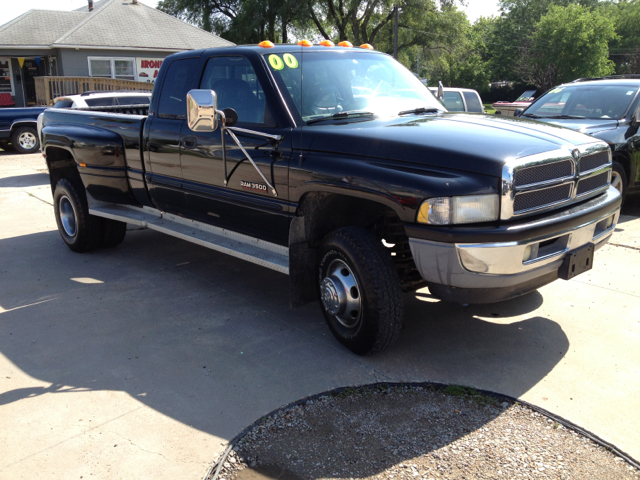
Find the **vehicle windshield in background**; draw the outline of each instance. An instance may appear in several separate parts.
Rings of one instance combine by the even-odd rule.
[[[304,121],[313,121],[344,112],[368,112],[378,116],[396,116],[399,112],[419,108],[434,108],[444,111],[443,106],[421,82],[407,69],[389,57],[381,54],[360,53],[356,51],[337,51],[333,52],[315,52],[272,54],[264,56],[282,91],[288,93]],[[304,54],[304,62],[300,59]]]
[[[548,92],[535,103],[526,110],[525,114],[532,114],[542,117],[555,117],[562,116],[592,119],[619,119],[624,115],[638,90],[638,86],[612,85],[572,85],[559,87]]]
[[[528,90],[530,91],[525,91],[522,95],[515,100],[515,102],[529,102],[533,100],[536,92],[536,90]]]

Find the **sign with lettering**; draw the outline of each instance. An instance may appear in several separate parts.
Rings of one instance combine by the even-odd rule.
[[[164,59],[160,58],[156,58],[138,57],[136,60],[136,72],[137,78],[135,80],[148,83],[154,83],[158,74],[159,69],[162,64]]]

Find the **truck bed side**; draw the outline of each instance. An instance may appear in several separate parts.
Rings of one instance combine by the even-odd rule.
[[[63,168],[68,175],[69,169],[76,170],[87,191],[94,199],[112,203],[135,205],[151,205],[144,182],[141,135],[146,116],[117,114],[56,109],[50,109],[44,112],[42,120],[42,149],[46,157],[51,176],[52,189],[59,179],[55,172]]]

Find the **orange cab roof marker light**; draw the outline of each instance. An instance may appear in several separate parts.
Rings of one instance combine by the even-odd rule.
[[[330,40],[323,40],[323,41],[318,44],[325,47],[332,47],[336,45]]]
[[[298,46],[309,47],[314,45],[308,40],[302,40],[298,42]]]
[[[259,43],[258,46],[264,48],[273,48],[274,46],[274,45],[271,41],[267,40],[266,40]]]
[[[367,43],[360,45],[360,48],[367,49],[373,49],[375,48],[371,45]]]
[[[353,47],[352,43],[348,41],[345,40],[338,43],[338,46],[342,47],[346,47],[350,48]]]

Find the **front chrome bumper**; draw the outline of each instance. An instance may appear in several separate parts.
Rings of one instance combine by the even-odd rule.
[[[422,278],[431,285],[437,285],[460,289],[509,289],[523,294],[527,288],[516,288],[520,286],[531,285],[530,291],[541,286],[539,279],[545,278],[547,283],[553,281],[567,253],[592,242],[597,249],[604,245],[612,235],[620,214],[619,193],[612,187],[600,197],[592,201],[537,220],[515,225],[512,230],[514,235],[520,231],[530,229],[534,231],[537,224],[552,223],[558,225],[552,233],[511,241],[504,234],[500,242],[488,243],[446,243],[410,237],[410,245],[414,260]],[[582,223],[574,221],[591,208],[592,212],[597,201],[598,215],[592,215]]]

